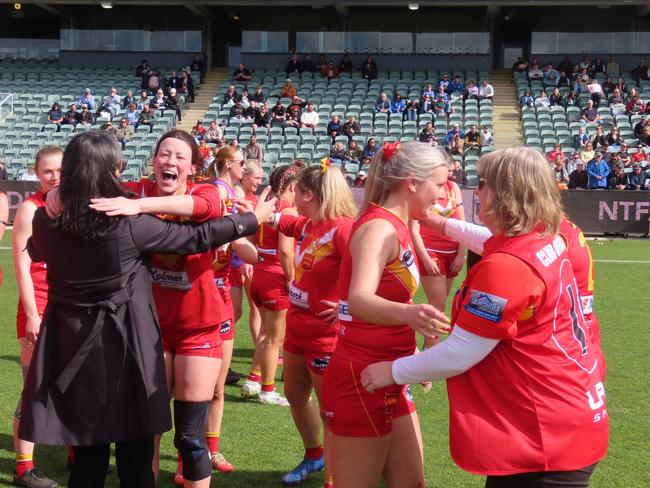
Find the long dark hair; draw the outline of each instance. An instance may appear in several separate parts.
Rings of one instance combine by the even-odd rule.
[[[109,231],[117,224],[119,217],[109,217],[105,213],[93,211],[89,206],[90,199],[103,197],[108,198],[123,196],[127,197],[132,195],[122,187],[117,176],[122,164],[122,155],[118,144],[112,135],[102,131],[88,131],[78,135],[70,141],[63,155],[59,194],[62,210],[57,223],[62,229],[84,240],[91,240]]]

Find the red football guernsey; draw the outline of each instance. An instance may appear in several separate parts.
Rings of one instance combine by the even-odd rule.
[[[225,305],[213,281],[213,272],[214,250],[209,252],[184,256],[173,254],[156,254],[151,256],[151,268],[153,287],[153,295],[155,300],[162,331],[168,328],[200,328],[219,324],[229,318]],[[190,220],[201,222],[221,216],[221,205],[218,191],[215,186],[208,184],[194,184],[188,181],[186,194],[194,198],[194,214]],[[149,180],[140,180],[139,182],[127,183],[126,187],[143,197],[153,197],[158,196],[157,184]],[[159,217],[170,220],[182,220],[177,217],[169,215],[159,215]]]
[[[413,353],[416,346],[415,332],[409,325],[383,326],[369,323],[349,314],[347,302],[353,264],[348,248],[343,255],[341,264],[339,281],[340,285],[339,316],[340,327],[336,355],[353,361],[369,363],[386,360],[393,360]],[[372,203],[365,212],[357,218],[352,227],[351,236],[363,224],[373,219],[384,219],[392,224],[399,242],[399,255],[384,267],[376,293],[379,296],[387,300],[402,303],[411,303],[419,285],[419,275],[417,258],[414,252],[410,232],[405,222],[391,212]]]
[[[257,234],[257,248],[259,261],[255,265],[255,269],[276,272],[282,272],[282,268],[279,257],[279,231],[270,224],[265,223],[259,226]],[[292,206],[286,200],[280,199],[277,205],[277,211],[282,212],[283,210]]]
[[[420,226],[420,233],[425,247],[427,251],[435,251],[449,253],[458,251],[458,242],[448,237],[435,232],[427,226]],[[456,218],[458,206],[463,202],[456,202],[456,195],[454,189],[455,183],[449,180],[445,184],[445,194],[438,198],[436,202],[433,206],[433,211],[437,214],[449,218]]]
[[[532,233],[512,238],[497,235],[486,241],[482,260],[472,268],[454,300],[453,323],[477,335],[501,340],[495,349],[482,361],[465,372],[447,380],[450,409],[450,450],[456,464],[468,472],[487,475],[502,475],[539,471],[569,471],[589,466],[603,457],[607,451],[608,419],[599,353],[581,312],[578,289],[563,237],[542,237]]]

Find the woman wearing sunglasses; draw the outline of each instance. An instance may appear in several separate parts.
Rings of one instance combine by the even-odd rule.
[[[566,242],[559,234],[563,217],[559,192],[545,158],[534,149],[512,148],[489,153],[478,161],[480,218],[494,236],[483,243],[483,259],[472,268],[456,296],[452,313],[453,330],[448,339],[419,355],[371,365],[362,374],[362,386],[370,391],[395,384],[446,379],[450,406],[450,450],[455,463],[466,471],[487,476],[486,487],[587,487],[592,471],[607,451],[608,425],[601,353],[581,309],[581,298]]]

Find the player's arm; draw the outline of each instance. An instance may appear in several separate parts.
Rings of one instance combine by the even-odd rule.
[[[395,325],[408,323],[411,327],[427,336],[434,336],[433,329],[433,319],[448,322],[443,313],[428,304],[421,304],[417,305],[393,302],[380,297],[376,294],[384,268],[389,261],[399,254],[399,246],[393,226],[383,219],[373,219],[361,225],[353,235],[350,244],[350,252],[352,263],[352,273],[348,295],[348,305],[350,314],[371,323],[381,325]]]
[[[8,218],[9,213],[8,208],[8,200],[6,194],[0,192],[0,240],[2,240],[5,231],[8,224]]]
[[[302,217],[285,213],[279,213],[274,220],[274,227],[281,233],[295,239],[299,238],[305,225],[310,220],[306,217]]]
[[[245,264],[253,264],[257,263],[258,259],[258,255],[256,247],[246,238],[241,238],[237,240],[232,242],[233,249],[242,260]]]
[[[282,233],[279,233],[278,238],[278,243],[279,259],[285,276],[285,280],[288,286],[293,282],[294,274],[294,239]],[[297,216],[297,212],[294,208],[290,207],[283,210],[282,213],[291,216]]]
[[[409,223],[409,228],[411,235],[414,249],[421,264],[426,272],[427,275],[434,276],[440,275],[440,271],[436,262],[432,260],[427,251],[420,233],[420,223],[416,220],[411,219]]]
[[[461,221],[465,222],[465,215],[464,211],[462,195],[459,186],[455,183],[453,183],[453,188],[455,200],[457,202],[456,215],[455,219]],[[452,273],[456,273],[460,271],[463,267],[467,248],[462,242],[459,242],[459,246],[457,252],[456,258],[455,258],[451,268]]]
[[[32,201],[25,201],[18,209],[15,217],[12,235],[12,248],[16,280],[20,299],[27,317],[26,336],[31,342],[35,342],[39,332],[41,320],[38,310],[35,297],[34,286],[30,271],[32,260],[27,251],[27,242],[32,233],[32,221],[37,207]]]

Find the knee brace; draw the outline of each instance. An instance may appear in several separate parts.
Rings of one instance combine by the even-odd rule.
[[[202,402],[189,402],[174,400],[174,420],[175,426],[174,445],[181,454],[183,462],[183,477],[190,481],[199,481],[211,475],[212,466],[205,438],[205,429],[210,401]]]

